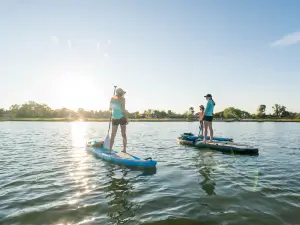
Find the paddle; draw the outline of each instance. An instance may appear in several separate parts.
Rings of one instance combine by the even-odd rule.
[[[111,125],[112,117],[112,111],[111,113],[110,118],[108,131],[104,141],[104,148],[109,149],[110,149],[110,136],[109,134]],[[114,91],[113,96],[115,95],[116,87],[118,86],[114,86]]]
[[[121,151],[121,153],[126,154],[132,157],[137,160],[139,160],[141,159],[137,157],[132,155],[129,153]]]
[[[199,131],[198,136],[199,138],[201,131],[202,133],[203,128],[200,120]]]
[[[141,160],[141,159],[126,152],[121,152],[128,155],[132,157],[137,160]],[[149,157],[142,160],[147,160],[151,159],[152,161],[152,159],[153,158]]]

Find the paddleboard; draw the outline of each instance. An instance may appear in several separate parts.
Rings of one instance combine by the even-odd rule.
[[[188,140],[194,141],[194,140],[198,139],[202,139],[205,137],[201,135],[199,136],[195,136],[194,134],[190,133],[184,133],[182,134],[181,135],[182,138],[186,138]],[[233,141],[233,139],[231,138],[219,137],[215,137],[214,135],[213,140],[218,141]],[[211,137],[207,136],[207,140],[210,140],[210,138]]]
[[[195,143],[195,147],[202,148],[207,148],[224,152],[246,153],[249,154],[258,154],[258,148],[242,144],[233,143],[219,142],[208,142],[204,143],[203,141],[198,141]]]
[[[103,143],[104,142],[94,141],[89,141],[86,146],[86,150],[96,156],[102,159],[110,162],[124,165],[128,166],[143,167],[147,168],[156,166],[157,162],[150,157],[145,159],[142,159],[136,156],[129,153],[127,153],[112,151],[110,153],[109,149],[104,148]]]

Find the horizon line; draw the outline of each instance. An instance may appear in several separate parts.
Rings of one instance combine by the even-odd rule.
[[[22,106],[22,105],[30,103],[28,102],[33,102],[40,105],[44,105],[48,106],[51,110],[57,110],[66,109],[76,112],[80,109],[82,109],[85,111],[100,111],[102,112],[109,111],[109,109],[86,109],[82,107],[71,108],[65,107],[52,107],[46,103],[30,100],[20,104],[12,104],[7,108],[2,108],[0,105],[0,109],[2,109],[6,111],[10,111],[10,109],[9,108],[13,106],[14,105]],[[139,114],[143,114],[145,111],[152,110],[157,110],[161,112],[163,111],[167,112],[170,110],[174,113],[177,114],[184,114],[189,111],[189,108],[193,108],[196,114],[198,112],[197,107],[190,106],[182,113],[180,113],[171,109],[164,109],[151,108],[145,109],[141,111],[139,110],[131,111],[125,110],[129,113],[134,113],[139,112]],[[237,107],[232,106],[228,106],[228,107],[221,109],[223,110],[216,111],[213,113],[217,113],[224,112],[225,109],[232,108],[238,109],[242,111],[246,112],[252,115],[252,114],[256,114],[258,110],[257,110],[253,113],[242,109]],[[294,112],[286,110],[288,112],[293,113],[297,113],[299,112]],[[258,106],[263,105],[265,104],[261,104],[257,106],[260,107]],[[278,104],[278,105],[283,106],[285,105]],[[274,103],[273,107],[275,105]]]

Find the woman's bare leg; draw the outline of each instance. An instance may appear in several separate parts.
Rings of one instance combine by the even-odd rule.
[[[205,143],[206,142],[207,134],[207,130],[208,126],[207,121],[203,121],[203,126],[204,124],[203,128],[204,126],[204,133],[203,142]]]
[[[110,142],[110,151],[111,151],[114,144],[115,137],[118,129],[118,125],[112,125],[111,137]]]
[[[126,125],[121,125],[121,130],[123,142],[123,152],[126,152],[127,140],[126,129]]]
[[[210,141],[208,142],[212,142],[213,138],[213,133],[212,122],[208,122],[208,127],[210,131]]]

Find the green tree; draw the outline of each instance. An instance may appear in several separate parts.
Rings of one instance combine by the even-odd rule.
[[[160,118],[165,118],[169,115],[163,110],[161,111],[160,112]]]
[[[257,110],[257,116],[262,117],[266,116],[265,115],[266,105],[260,105]]]
[[[280,117],[283,117],[284,115],[288,115],[288,111],[287,113],[286,108],[285,106],[281,106],[280,109]]]
[[[78,116],[78,117],[83,118],[81,117],[85,118],[86,112],[83,108],[78,108],[77,112]]]
[[[147,118],[152,118],[153,116],[153,110],[149,109],[147,110],[145,110],[144,113],[145,114]]]
[[[189,110],[189,114],[193,116],[195,111],[194,112],[194,107],[190,107]]]
[[[18,116],[18,112],[20,107],[18,104],[15,104],[10,106],[9,111],[12,117],[17,117]]]
[[[252,115],[248,112],[232,107],[230,107],[226,108],[223,112],[224,119],[225,118],[227,119],[232,118],[240,119],[243,118],[250,118],[251,116]]]
[[[287,114],[286,111],[286,107],[284,106],[278,105],[280,104],[276,104],[272,107],[274,111],[274,115],[277,117],[281,117]]]
[[[225,109],[223,113],[224,117],[224,118],[228,119],[231,118],[235,118],[237,117],[235,108],[233,107],[229,107]]]
[[[241,110],[241,117],[240,118],[246,119],[247,118],[251,118],[251,114],[249,112]]]
[[[274,115],[277,117],[279,117],[280,113],[280,105],[278,104],[276,104],[272,107],[274,111]]]
[[[293,114],[287,111],[285,111],[281,113],[281,117],[291,117],[292,115]]]
[[[134,118],[137,119],[139,118],[139,112],[137,110],[134,114]]]
[[[0,109],[0,117],[3,117],[5,113],[5,109],[1,108]]]
[[[168,116],[171,117],[175,114],[171,111],[173,110],[168,110],[167,113]]]
[[[214,118],[223,118],[224,117],[223,113],[225,112],[223,111],[215,113],[214,114]]]
[[[194,116],[194,112],[195,112],[193,107],[190,107],[188,111],[186,112],[184,117],[189,121],[192,121]]]

